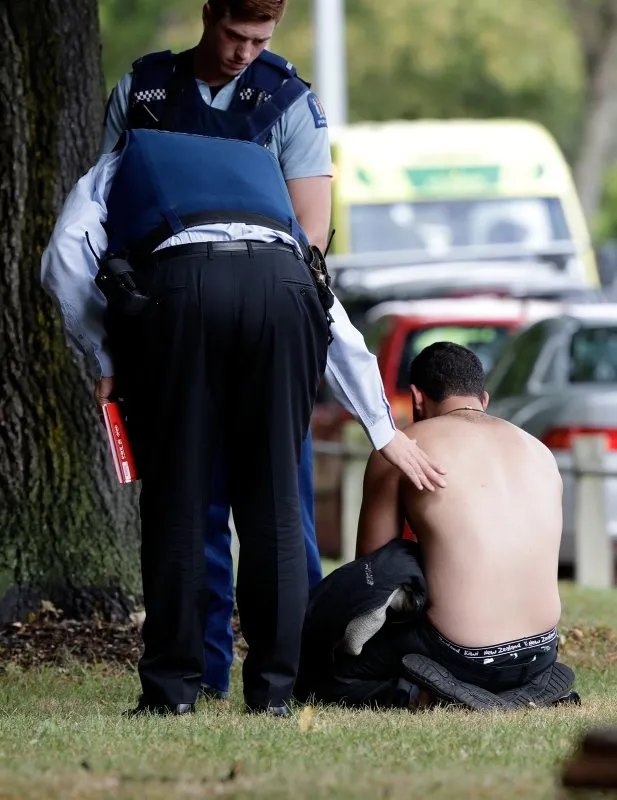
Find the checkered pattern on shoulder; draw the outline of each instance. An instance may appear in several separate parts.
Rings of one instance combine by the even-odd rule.
[[[136,102],[149,102],[157,100],[166,100],[166,92],[165,88],[157,88],[155,89],[142,90],[135,93],[134,98]]]

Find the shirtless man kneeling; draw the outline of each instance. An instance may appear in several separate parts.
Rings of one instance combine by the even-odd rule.
[[[328,675],[315,675],[311,667],[300,670],[300,694],[316,696],[319,701],[383,707],[412,707],[418,694],[401,661],[409,653],[421,654],[446,667],[457,679],[495,693],[523,685],[556,662],[558,639],[557,626],[561,609],[557,578],[559,549],[562,530],[562,483],[554,457],[543,444],[517,427],[486,413],[488,402],[481,363],[471,350],[443,341],[426,348],[412,362],[409,375],[415,422],[405,432],[446,469],[448,488],[419,492],[377,453],[372,454],[366,468],[356,556],[364,557],[401,536],[407,520],[419,543],[419,558],[429,591],[426,612],[416,623],[397,623],[390,616],[381,629],[365,643],[359,655],[335,650]]]

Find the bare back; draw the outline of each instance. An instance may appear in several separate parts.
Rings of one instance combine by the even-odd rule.
[[[454,642],[471,647],[487,646],[545,632],[557,624],[561,612],[557,580],[558,557],[562,528],[562,482],[553,455],[539,441],[509,423],[478,411],[458,411],[411,425],[405,432],[447,470],[448,487],[434,492],[420,492],[397,474],[378,466],[383,478],[373,488],[369,470],[365,479],[366,521],[377,528],[388,516],[397,499],[422,548],[429,595],[429,619],[440,632]],[[371,515],[371,503],[377,513]]]
[[[433,493],[416,491],[408,482],[401,482],[401,497],[406,514],[423,550],[431,604],[429,615],[434,625],[447,637],[460,644],[474,646],[490,645],[540,633],[555,626],[561,614],[557,580],[558,556],[562,530],[561,479],[553,456],[539,441],[507,422],[477,411],[458,411],[413,425],[413,436],[421,447],[447,469],[448,487]]]

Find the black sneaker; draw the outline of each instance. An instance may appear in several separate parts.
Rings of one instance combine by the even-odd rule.
[[[557,700],[551,705],[557,706],[560,705],[581,705],[581,699],[579,694],[575,691],[571,691]]]

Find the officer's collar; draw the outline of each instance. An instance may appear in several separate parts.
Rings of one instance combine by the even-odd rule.
[[[221,92],[231,85],[236,86],[244,73],[249,67],[247,66],[245,69],[230,81],[217,87]],[[196,77],[195,78],[198,84],[202,84],[208,86],[208,88],[212,88],[209,83]]]

